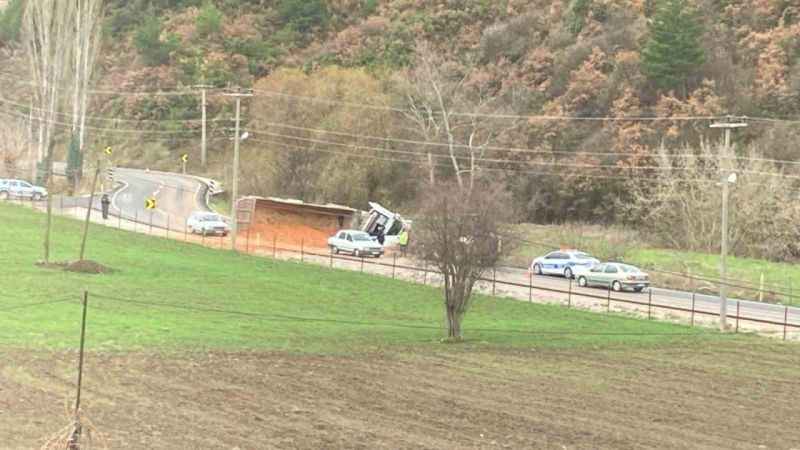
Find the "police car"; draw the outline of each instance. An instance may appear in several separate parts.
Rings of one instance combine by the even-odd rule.
[[[575,250],[560,250],[551,252],[543,256],[538,257],[533,260],[530,267],[531,271],[538,275],[548,274],[553,275],[561,275],[567,278],[573,278],[575,274],[576,270],[587,269],[599,263],[599,260],[583,252]]]

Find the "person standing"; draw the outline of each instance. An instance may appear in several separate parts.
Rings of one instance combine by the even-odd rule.
[[[409,241],[409,234],[408,229],[405,225],[398,236],[398,241],[400,248],[402,257],[406,257],[407,249]]]
[[[109,215],[110,201],[108,194],[103,194],[101,200],[102,216],[104,220],[107,220]]]

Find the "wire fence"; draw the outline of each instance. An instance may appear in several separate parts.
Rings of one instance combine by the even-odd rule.
[[[720,313],[719,298],[695,292],[680,292],[651,288],[642,293],[614,292],[610,286],[604,290],[580,287],[574,281],[535,275],[523,267],[497,266],[477,281],[477,290],[488,295],[510,297],[519,300],[556,303],[566,306],[609,312],[633,313],[642,317],[667,319],[692,325],[710,325],[719,321]],[[434,268],[394,253],[381,259],[338,255],[323,248],[307,246],[304,239],[290,243],[289,236],[266,235],[245,229],[237,237],[236,251],[243,254],[312,263],[337,268],[405,279],[426,285],[439,286],[443,284],[442,273]],[[140,208],[129,211],[114,208],[104,220],[100,214],[94,214],[91,220],[117,229],[152,235],[217,249],[232,249],[231,237],[223,234],[211,235],[192,233],[185,222],[163,212],[153,211],[142,214]],[[733,331],[754,331],[767,334],[778,334],[785,340],[800,332],[800,309],[788,306],[729,299],[727,319]],[[67,199],[61,197],[53,202],[56,214],[84,220],[89,199]],[[42,202],[35,202],[29,199],[16,199],[11,201],[43,209]],[[95,198],[92,209],[98,211],[102,209],[99,198]],[[182,195],[197,195],[193,191]]]

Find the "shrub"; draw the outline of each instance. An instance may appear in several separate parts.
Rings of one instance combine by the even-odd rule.
[[[279,16],[286,24],[290,25],[299,32],[304,33],[309,31],[314,27],[324,27],[327,23],[330,17],[326,4],[323,0],[281,0],[278,7]]]
[[[4,11],[0,12],[0,42],[16,41],[18,39],[21,26],[24,8],[24,4],[23,0],[11,0],[7,5]]]
[[[211,2],[207,1],[201,9],[196,19],[196,28],[198,35],[205,37],[218,32],[221,28],[223,15],[219,9]]]
[[[171,53],[179,48],[180,44],[178,37],[173,34],[168,35],[165,41],[161,41],[162,27],[161,19],[154,15],[150,15],[137,30],[134,39],[134,43],[142,57],[145,64],[151,66],[155,66],[164,64],[168,62]]]

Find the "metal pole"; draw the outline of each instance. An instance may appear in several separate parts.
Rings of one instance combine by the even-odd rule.
[[[277,258],[276,257],[276,235],[274,235],[273,238],[273,259]]]
[[[362,274],[364,271],[364,263],[365,261],[364,256],[361,256],[361,261],[360,270]]]
[[[494,266],[492,271],[493,275],[492,282],[492,296],[495,296],[496,294],[496,269]]]
[[[740,312],[740,301],[737,300],[736,322],[735,328],[735,332],[738,333],[739,326]]]
[[[91,213],[96,185],[97,181],[100,171],[99,162],[93,177],[92,186],[90,193],[89,202],[87,209],[86,218],[85,218],[83,234],[81,243],[79,261],[84,259],[86,243],[87,239]]]
[[[304,238],[302,238],[301,241],[301,262],[304,262]]]
[[[610,284],[608,288],[607,301],[607,312],[611,313],[610,312],[611,296],[611,286]]]
[[[691,326],[694,326],[695,308],[695,296],[696,296],[695,292],[692,292],[692,298],[691,317]]]
[[[333,266],[333,250],[331,247],[330,252],[330,257],[329,259],[330,263],[329,265],[331,269]]]
[[[760,275],[760,279],[759,298],[759,302],[763,302],[764,284],[764,272],[762,271]]]
[[[234,156],[232,172],[231,207],[232,228],[231,233],[232,238],[231,243],[232,250],[236,251],[236,242],[238,231],[238,224],[237,209],[239,168],[239,152],[241,137],[240,133],[241,111],[241,98],[247,96],[251,96],[251,94],[239,93],[227,95],[234,96],[236,100],[235,131],[234,142]]]
[[[119,210],[118,213],[118,229],[121,229],[122,214],[122,210]]]
[[[138,231],[137,230],[138,216],[138,210],[135,211],[134,226],[134,232]]]
[[[393,256],[392,276],[393,279],[395,279],[396,271],[396,261],[397,257],[396,252]]]
[[[427,265],[428,265],[427,261],[428,260],[424,261],[423,274],[424,272],[423,279],[423,285],[426,285],[427,283],[427,278],[428,272]]]
[[[652,289],[648,289],[649,296],[648,301],[648,319],[649,321],[652,317]]]
[[[569,280],[568,300],[568,308],[571,307],[571,299],[572,293],[573,281],[571,277]]]
[[[171,216],[167,215],[167,225],[166,234],[166,238],[169,239],[170,225],[170,217]]]
[[[152,209],[150,210],[149,227],[149,234],[152,234],[153,224],[153,216],[154,214]]]
[[[532,271],[529,271],[529,302],[532,302],[532,297],[533,279],[533,275]]]
[[[784,325],[783,340],[785,341],[787,338],[788,318],[788,306],[786,306],[785,309],[784,321]]]
[[[246,253],[249,254],[249,249],[250,231],[250,226],[248,226],[246,234]]]

